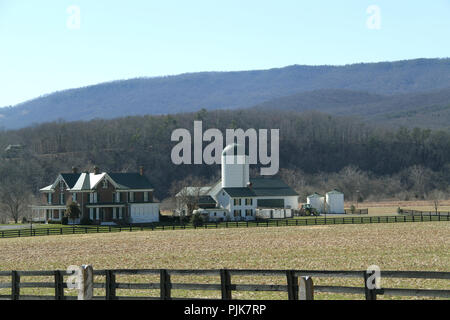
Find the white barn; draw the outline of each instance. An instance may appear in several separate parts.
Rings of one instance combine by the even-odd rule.
[[[216,208],[204,208],[201,212],[209,215],[210,220],[221,219],[231,221],[242,221],[255,220],[257,215],[258,210],[267,209],[277,210],[282,209],[298,209],[298,194],[280,179],[269,177],[249,178],[249,168],[248,157],[244,155],[238,155],[238,144],[232,144],[223,149],[221,168],[222,178],[215,185],[211,187],[208,193],[217,203]],[[292,210],[284,210],[289,214],[291,214]]]

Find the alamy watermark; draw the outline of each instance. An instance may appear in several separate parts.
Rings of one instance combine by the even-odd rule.
[[[370,5],[366,10],[367,14],[369,14],[369,16],[366,21],[366,25],[368,29],[375,30],[380,30],[381,28],[381,10],[379,6],[377,5]]]
[[[67,7],[66,11],[69,15],[66,21],[66,25],[68,29],[72,30],[76,30],[80,29],[81,23],[81,10],[79,6],[75,5],[70,5],[72,6]]]
[[[367,268],[366,273],[371,275],[367,277],[366,282],[366,287],[371,290],[376,289],[381,289],[381,271],[379,266],[375,265],[372,265]]]
[[[184,164],[221,164],[222,159],[222,151],[224,147],[224,140],[222,132],[219,129],[211,128],[203,132],[203,126],[202,121],[194,121],[194,136],[192,140],[190,130],[179,128],[174,130],[171,135],[171,140],[180,142],[172,148],[171,155],[172,162],[177,165]],[[260,172],[261,175],[275,175],[279,169],[279,129],[270,129],[270,156],[268,152],[268,129],[257,129],[250,128],[245,131],[242,129],[226,129],[225,136],[226,146],[237,142],[237,150],[236,155],[244,155],[246,148],[246,141],[248,141],[248,164],[260,164],[268,167],[261,167]],[[243,157],[227,157],[225,158],[227,164],[233,164],[233,161],[242,161]],[[235,151],[233,147],[227,155],[234,154]],[[211,142],[206,146],[203,150],[203,142]],[[193,160],[192,157],[192,143],[193,145]]]

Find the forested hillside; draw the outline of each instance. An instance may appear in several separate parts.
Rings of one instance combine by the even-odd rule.
[[[218,128],[224,132],[226,128],[280,128],[280,174],[303,196],[311,192],[335,187],[344,191],[348,200],[354,197],[355,190],[360,190],[363,198],[427,198],[434,189],[447,190],[450,179],[450,133],[446,131],[434,131],[423,129],[384,129],[363,123],[350,117],[336,117],[316,112],[241,110],[221,110],[209,111],[203,110],[199,112],[164,116],[138,116],[109,120],[94,120],[86,122],[54,122],[12,131],[0,132],[0,148],[3,157],[0,166],[0,188],[9,188],[16,183],[23,183],[21,189],[36,193],[38,189],[51,183],[58,172],[69,172],[72,166],[85,170],[97,165],[104,171],[137,171],[140,164],[145,166],[147,175],[154,186],[157,198],[162,199],[170,196],[170,188],[173,183],[189,176],[199,177],[206,181],[215,181],[219,175],[220,167],[216,165],[173,165],[170,158],[171,150],[176,143],[170,140],[172,131],[177,128],[192,129],[194,120],[203,120],[203,131],[211,127]],[[13,153],[3,151],[9,144],[19,144],[25,147]],[[253,167],[252,174],[258,174],[259,170]]]
[[[269,100],[315,90],[326,89],[340,89],[372,93],[369,103],[378,95],[385,95],[426,92],[450,87],[450,59],[417,59],[394,62],[366,63],[338,66],[309,66],[295,65],[277,69],[233,72],[205,72],[163,77],[124,80],[100,84],[82,88],[66,90],[50,94],[10,107],[0,109],[0,126],[7,129],[25,127],[34,123],[39,123],[63,119],[67,121],[88,120],[97,118],[108,119],[130,115],[163,114],[183,112],[193,112],[204,108],[208,110],[223,109],[233,109],[251,107]],[[371,111],[370,104],[363,111]],[[422,104],[415,107],[424,107]]]
[[[335,115],[358,116],[366,121],[387,127],[397,127],[404,126],[412,128],[416,127],[429,128],[450,128],[450,88],[446,88],[423,93],[416,93],[389,95],[373,94],[374,93],[339,89],[327,89],[311,91],[274,99],[260,104],[254,107],[255,109],[274,110],[290,110],[295,111],[318,110]]]

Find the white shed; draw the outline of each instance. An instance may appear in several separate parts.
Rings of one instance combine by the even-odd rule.
[[[317,193],[316,193],[309,195],[307,198],[307,204],[310,204],[312,208],[315,208],[318,212],[323,213],[325,208],[324,205],[325,198],[324,196]]]
[[[341,192],[336,190],[332,190],[332,191],[326,193],[326,195],[327,213],[336,214],[341,214],[345,213],[344,208],[344,194]]]

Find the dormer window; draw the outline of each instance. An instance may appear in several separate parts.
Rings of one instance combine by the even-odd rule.
[[[105,189],[109,188],[108,187],[108,182],[105,178],[105,180],[103,180],[102,184],[103,183],[102,187]]]

